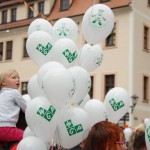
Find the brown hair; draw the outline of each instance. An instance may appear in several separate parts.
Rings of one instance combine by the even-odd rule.
[[[16,72],[17,74],[17,71],[13,69],[9,70],[8,70],[0,73],[0,90],[2,88],[3,84],[4,81],[11,76],[12,73]]]
[[[120,127],[117,125],[113,123],[106,121],[102,121],[100,122],[95,124],[90,131],[88,136],[85,141],[84,150],[106,150],[108,147],[108,150],[116,150],[117,148],[117,143],[115,143],[120,141],[120,139],[121,133],[123,137],[123,133]]]
[[[145,133],[145,125],[144,124],[140,124],[139,126],[135,128],[130,137],[129,142],[129,150],[140,150],[146,148]]]

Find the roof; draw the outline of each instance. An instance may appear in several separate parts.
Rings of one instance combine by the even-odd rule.
[[[72,2],[69,9],[65,11],[60,11],[60,0],[55,0],[55,2],[50,13],[47,18],[47,20],[51,20],[50,21],[59,19],[63,17],[71,17],[81,15],[83,15],[89,7],[93,5],[93,3],[94,2],[95,2],[94,4],[96,4],[100,3],[100,0],[72,0]],[[8,29],[21,27],[26,26],[27,26],[36,18],[32,18],[32,19],[19,20],[16,22],[12,22],[5,24],[0,24],[0,30],[4,30]],[[114,9],[116,8],[129,6],[131,2],[131,0],[111,0],[111,1],[103,3],[104,4],[105,4],[111,8]],[[0,3],[0,8],[4,7],[8,7],[12,5],[16,5],[22,4],[18,1],[20,0],[8,0]],[[32,1],[37,1],[35,0],[29,0]]]
[[[18,1],[20,0],[1,0],[0,3],[0,8],[6,7],[10,6],[15,5],[20,2]]]
[[[53,20],[58,19],[64,17],[70,17],[79,15],[83,15],[89,7],[90,7],[94,4],[99,4],[100,3],[99,1],[101,0],[95,0],[95,2],[96,3],[93,3],[94,0],[73,0],[73,1],[69,9],[65,11],[60,11],[60,0],[56,0],[55,5],[54,3],[53,10],[52,9],[51,13],[48,18],[49,20]],[[111,0],[111,1],[103,3],[104,4],[108,6],[113,9],[115,8],[129,6],[129,5],[131,2],[131,0]]]

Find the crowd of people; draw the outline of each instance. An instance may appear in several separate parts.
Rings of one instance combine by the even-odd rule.
[[[20,84],[20,80],[19,75],[16,70],[8,70],[8,71],[0,73],[0,150],[4,150],[7,149],[11,150],[15,150],[17,146],[16,145],[10,148],[8,148],[9,142],[12,146],[12,143],[18,142],[22,140],[24,131],[23,130],[16,127],[17,122],[19,117],[20,109],[24,112],[25,112],[26,107],[26,103],[22,96],[19,92],[18,89]],[[82,143],[73,148],[67,150],[149,150],[146,148],[145,135],[145,124],[143,124],[135,128],[132,133],[129,139],[129,141],[126,141],[124,133],[122,129],[116,124],[112,123],[108,121],[103,121],[96,123],[90,130],[87,136]],[[7,148],[5,148],[5,143],[7,143]]]

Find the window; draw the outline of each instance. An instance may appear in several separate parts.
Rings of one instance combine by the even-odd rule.
[[[12,58],[12,43],[13,45],[12,41],[8,41],[6,44],[6,60],[11,60]]]
[[[29,57],[29,56],[26,49],[26,44],[27,38],[24,38],[23,47],[23,58],[25,58]]]
[[[103,89],[105,89],[104,94],[106,95],[109,90],[113,88],[114,88],[115,84],[115,75],[113,74],[111,75],[105,75],[105,82],[104,80],[105,84],[105,88]]]
[[[105,43],[106,41],[106,47],[115,46],[116,44],[116,24],[115,22],[114,27],[112,31],[108,37],[107,36]]]
[[[60,10],[62,11],[70,9],[69,8],[69,0],[61,0],[60,3]]]
[[[111,0],[100,0],[101,3],[108,2]]]
[[[149,39],[149,27],[145,26],[144,27],[144,49],[145,51],[149,51],[149,41],[148,43]]]
[[[148,6],[150,6],[150,0],[148,0]]]
[[[92,100],[93,96],[93,90],[94,78],[95,77],[91,76],[91,88],[89,92],[90,97]]]
[[[39,13],[40,15],[44,14],[44,2],[39,2],[38,7]]]
[[[0,61],[4,60],[3,59],[3,42],[0,42]]]
[[[148,87],[149,81],[149,77],[145,76],[144,75],[143,82],[143,98],[145,102],[148,102],[148,98],[149,94],[148,96],[149,89],[149,85]]]
[[[128,112],[119,120],[118,125],[123,128],[126,126],[124,125],[128,125],[129,121],[129,113]]]
[[[7,23],[7,10],[3,11],[2,12],[2,23]]]
[[[11,9],[11,20],[12,22],[16,21],[16,13],[17,9],[16,8],[12,8],[14,9]]]
[[[21,82],[21,91],[22,95],[27,94],[28,94],[28,82]]]
[[[31,8],[35,7],[34,6],[33,4],[29,6],[31,7],[28,8],[28,18],[32,18],[34,16],[34,12]]]

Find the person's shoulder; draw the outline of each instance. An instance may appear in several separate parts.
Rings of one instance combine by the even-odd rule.
[[[16,89],[9,88],[5,88],[4,90],[9,93],[11,94],[15,94],[18,95],[19,94],[20,95],[19,91]]]

